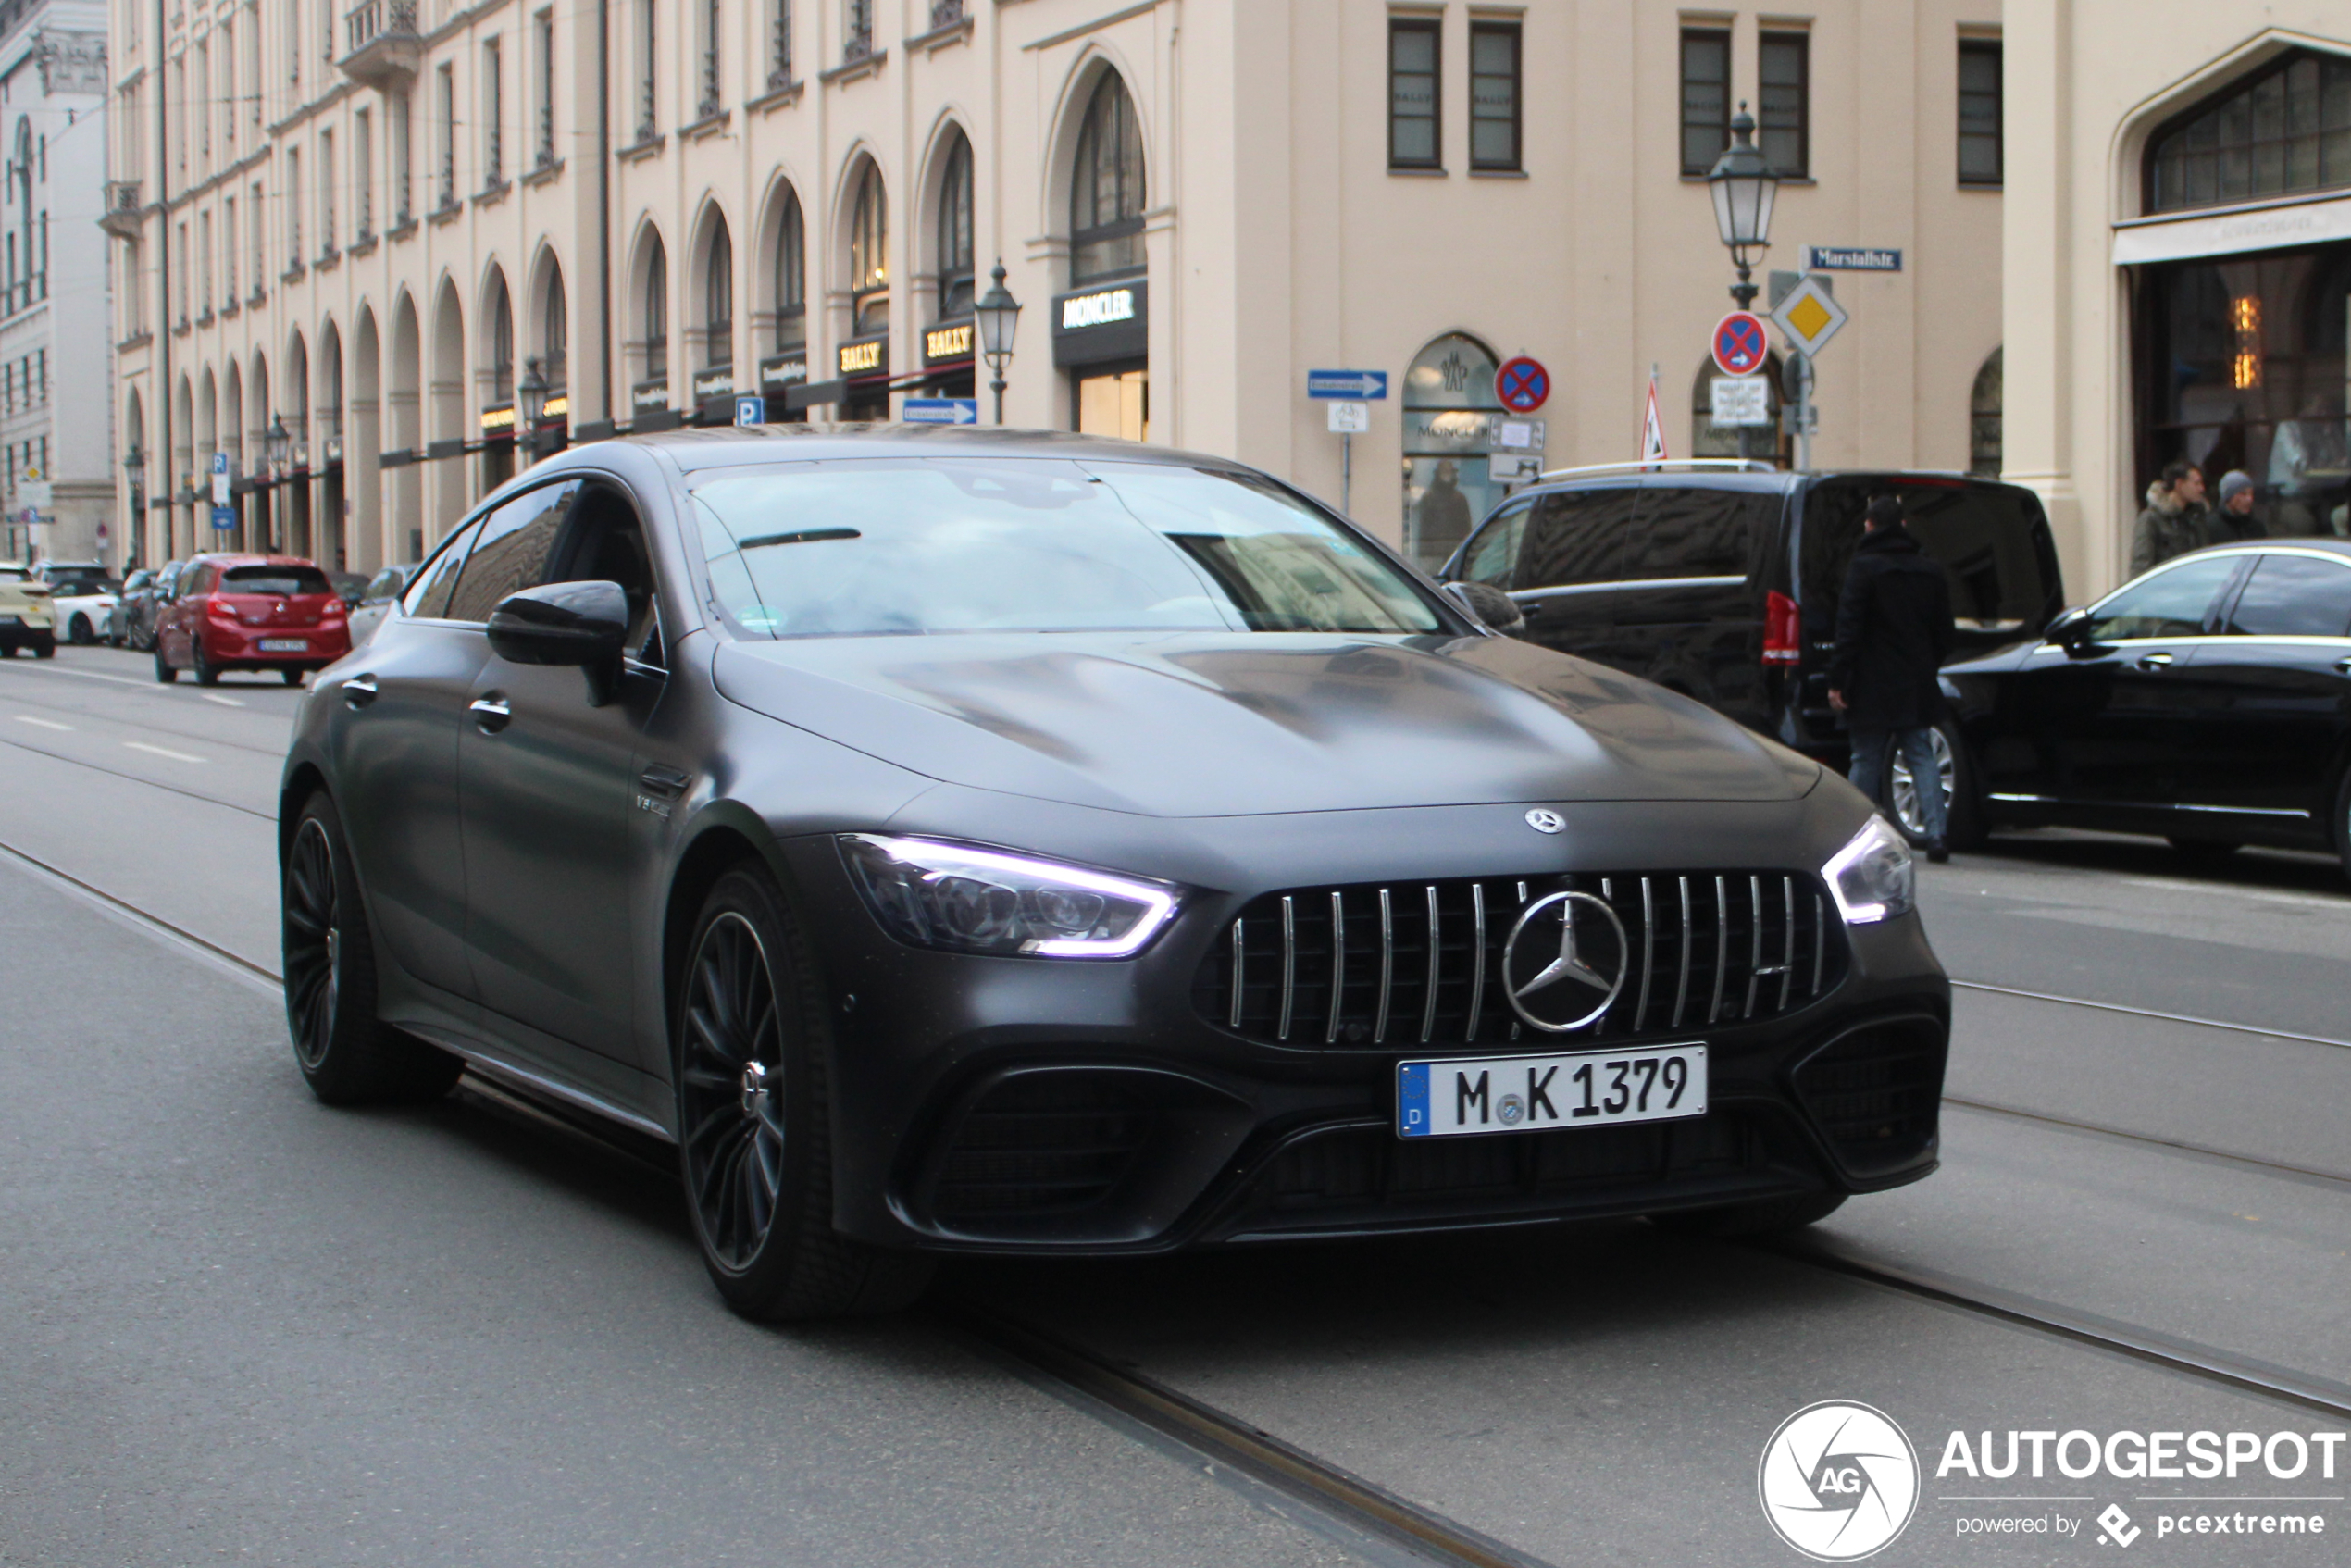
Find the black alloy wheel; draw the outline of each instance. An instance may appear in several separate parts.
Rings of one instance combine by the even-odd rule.
[[[71,620],[68,629],[68,641],[77,646],[93,645],[96,640],[86,616],[77,614]]]
[[[444,1095],[464,1069],[461,1060],[381,1023],[375,1015],[377,983],[371,936],[345,841],[332,803],[322,791],[305,803],[285,852],[281,910],[281,955],[288,1024],[298,1064],[314,1093],[326,1103],[341,1105],[430,1101]]]
[[[895,1311],[919,1297],[932,1272],[927,1258],[877,1249],[840,1236],[831,1226],[827,1008],[796,923],[771,877],[746,865],[721,876],[704,902],[678,982],[674,1034],[681,1174],[695,1234],[713,1281],[732,1310],[753,1320],[804,1319]]]

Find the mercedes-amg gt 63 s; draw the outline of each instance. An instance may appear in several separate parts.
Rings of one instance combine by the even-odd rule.
[[[674,1143],[691,1221],[716,1288],[738,1311],[763,1319],[871,1311],[908,1301],[943,1254],[1099,1254],[1636,1215],[1715,1235],[1786,1228],[1934,1168],[1949,991],[1913,910],[1909,850],[1858,792],[1814,763],[1663,689],[1489,630],[1474,609],[1313,500],[1238,463],[1113,442],[1005,431],[787,427],[675,433],[581,446],[529,468],[450,533],[367,643],[315,679],[282,775],[285,996],[300,1069],[329,1103],[439,1096],[463,1069]]]

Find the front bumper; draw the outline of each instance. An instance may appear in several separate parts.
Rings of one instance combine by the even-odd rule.
[[[1370,1046],[1244,1039],[1201,1003],[1196,987],[1238,911],[1269,890],[1328,881],[1331,859],[1269,819],[1248,819],[1231,858],[1254,869],[1244,887],[1202,890],[1152,948],[1132,962],[984,959],[911,949],[886,937],[850,886],[829,836],[787,840],[782,847],[831,1002],[835,1226],[874,1243],[965,1252],[1141,1253],[1207,1244],[1514,1225],[1654,1212],[1801,1193],[1872,1191],[1918,1179],[1934,1169],[1949,989],[1916,917],[1837,931],[1840,964],[1823,994],[1773,1016],[1639,1037],[1706,1043],[1711,1066],[1710,1114],[1696,1121],[1407,1141],[1394,1135],[1396,1064],[1406,1059],[1577,1051],[1611,1045],[1609,1034]],[[1563,807],[1626,828],[1564,846],[1584,865],[1527,866],[1536,875],[1728,862],[1722,852],[1735,841],[1756,866],[1801,864],[1812,839],[1833,851],[1853,826],[1840,808],[1828,827],[1789,832],[1797,807],[1711,807],[1712,830],[1693,835],[1649,807]],[[1350,879],[1508,874],[1491,857],[1540,858],[1515,807],[1346,815],[1345,838],[1380,850],[1347,858]],[[1456,849],[1433,866],[1425,845],[1452,836]],[[1096,862],[1164,875],[1172,869],[1103,856]],[[1389,816],[1418,818],[1412,838],[1395,837]]]

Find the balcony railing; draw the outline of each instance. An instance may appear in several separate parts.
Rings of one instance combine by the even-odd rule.
[[[340,63],[344,74],[366,85],[396,89],[416,76],[423,46],[417,29],[417,0],[356,0],[345,16],[347,54]]]
[[[106,180],[104,191],[104,208],[99,224],[105,231],[118,238],[135,239],[142,233],[143,217],[141,197],[141,182],[136,180]]]

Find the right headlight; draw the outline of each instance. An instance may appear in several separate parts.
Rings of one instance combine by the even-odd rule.
[[[889,933],[913,945],[997,956],[1122,959],[1137,955],[1175,915],[1182,891],[1171,883],[1109,873],[984,846],[911,837],[844,834],[838,840],[858,890]]]
[[[1897,830],[1882,816],[1873,815],[1845,846],[1826,862],[1822,873],[1845,922],[1849,925],[1873,924],[1909,913],[1914,907],[1915,870],[1911,849]]]

